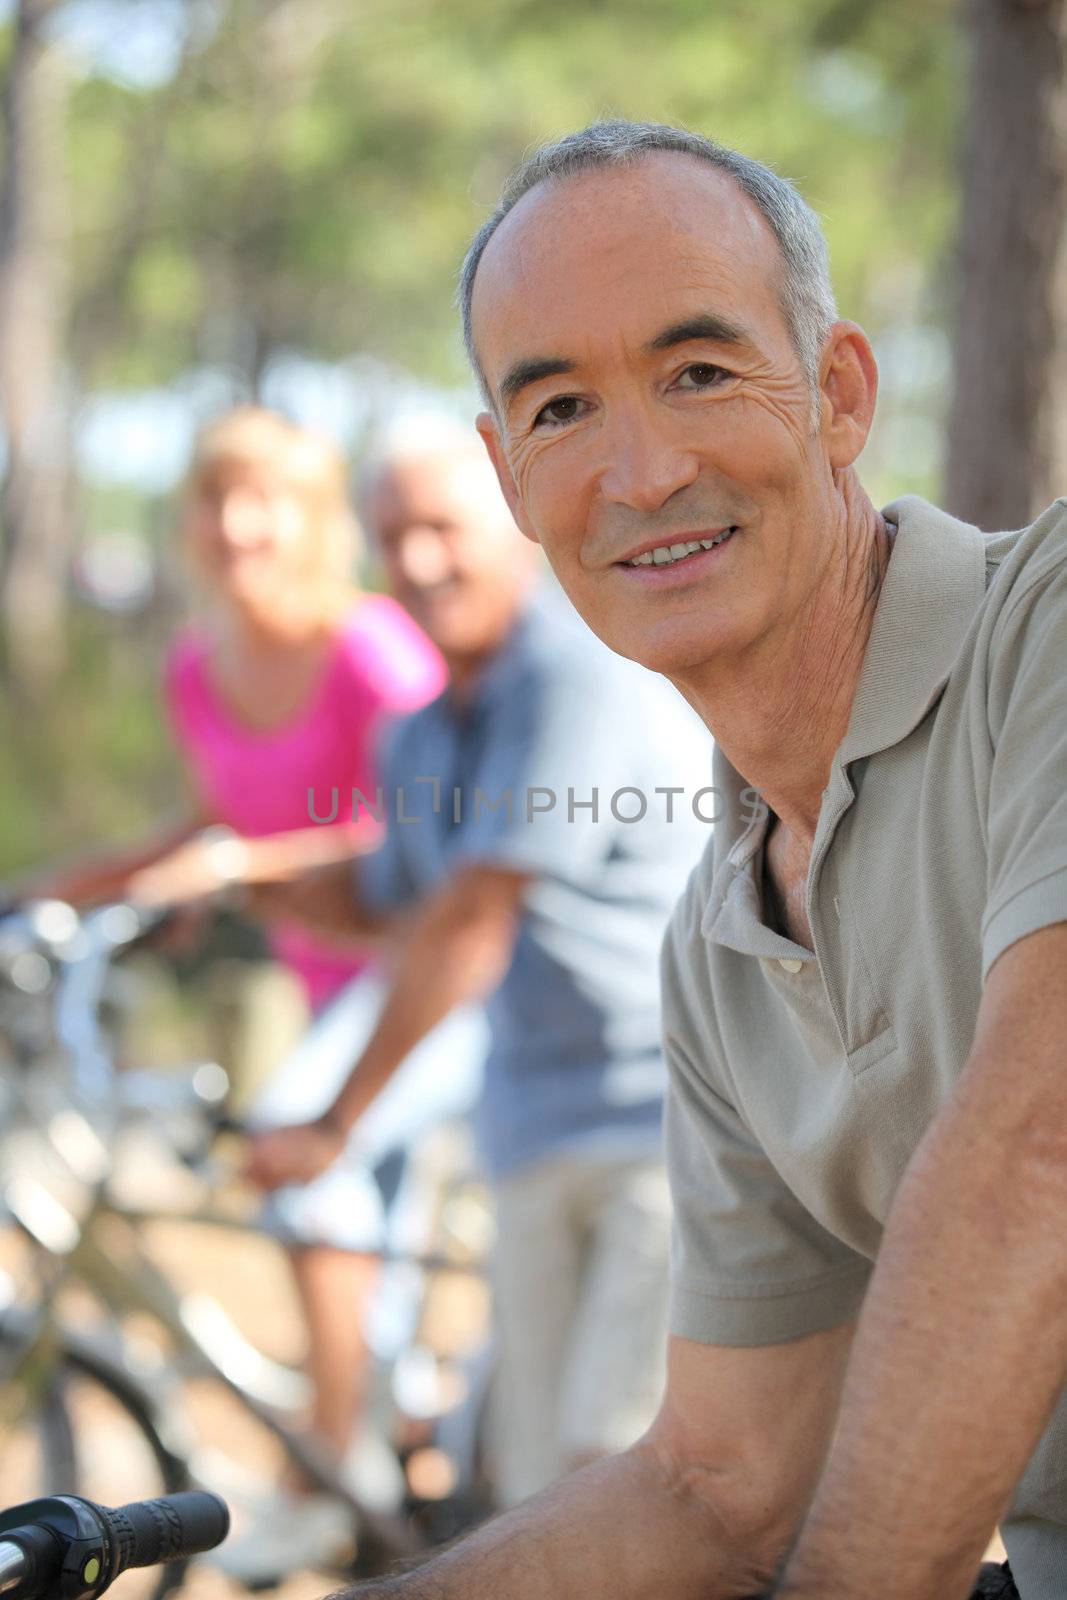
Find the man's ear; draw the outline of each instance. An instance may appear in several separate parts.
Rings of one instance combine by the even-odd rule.
[[[862,329],[852,322],[841,321],[834,324],[823,350],[821,364],[821,433],[827,445],[830,465],[838,470],[850,466],[860,454],[866,442],[873,421],[878,384],[878,372],[872,348]]]
[[[482,412],[477,416],[475,425],[488,453],[513,520],[521,532],[533,542],[540,543],[525,514],[517,488],[507,460],[496,419],[490,412]]]

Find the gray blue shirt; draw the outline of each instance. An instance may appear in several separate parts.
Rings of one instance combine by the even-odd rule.
[[[473,697],[461,704],[446,694],[391,728],[381,762],[387,829],[383,846],[357,866],[361,896],[376,909],[393,909],[422,897],[467,863],[499,865],[531,872],[510,969],[487,1005],[492,1041],[477,1120],[482,1156],[494,1177],[564,1149],[658,1149],[664,1078],[660,1038],[658,952],[668,916],[708,838],[713,815],[710,736],[670,684],[612,654],[588,633],[557,594],[538,594],[484,672]]]

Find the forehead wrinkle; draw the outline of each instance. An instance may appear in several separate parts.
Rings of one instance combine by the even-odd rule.
[[[730,177],[678,152],[648,152],[635,162],[620,166],[597,168],[546,181],[529,191],[504,218],[487,244],[478,273],[504,247],[515,247],[514,276],[524,278],[527,262],[536,262],[540,246],[553,250],[549,236],[554,230],[554,216],[562,212],[565,225],[576,222],[583,235],[598,209],[598,191],[608,187],[621,191],[618,203],[609,210],[609,220],[618,220],[636,204],[642,234],[655,227],[707,247],[709,217],[714,217],[717,238],[738,250],[777,257],[781,250],[772,228],[750,196]]]
[[[661,260],[660,326],[683,322],[690,312],[678,299],[690,299],[694,312],[721,304],[723,321],[735,323],[740,290],[751,303],[758,323],[764,305],[788,339],[780,293],[779,248],[769,227],[742,191],[711,173],[716,195],[705,204],[681,203],[664,210],[661,196],[651,195],[660,240],[670,260]],[[618,180],[631,192],[622,199],[620,213],[632,210],[631,198],[641,193],[649,164],[643,161],[631,171],[582,175],[532,191],[506,218],[489,242],[475,282],[472,309],[476,344],[482,345],[498,311],[510,312],[530,299],[544,298],[546,272],[559,277],[562,250],[574,247],[573,228],[593,206],[566,204],[569,197],[582,200],[583,178]],[[647,292],[647,260],[636,261],[620,244],[618,230],[633,223],[625,214],[594,220],[580,245],[587,269],[595,264],[602,297],[627,300],[627,277],[641,274]],[[767,355],[767,342],[745,317],[742,340],[753,353]],[[505,413],[520,385],[510,385],[506,396],[500,383],[498,408]],[[573,370],[576,362],[561,353],[559,371]],[[536,358],[513,360],[508,371]],[[709,210],[713,208],[716,227],[709,232]],[[646,238],[650,220],[646,212],[641,231]],[[564,341],[552,336],[558,351]]]
[[[781,309],[779,261],[776,243],[769,259],[759,248],[758,235],[736,244],[727,230],[725,235],[703,241],[703,249],[687,238],[684,242],[677,276],[671,279],[672,288],[682,282],[697,312],[710,311],[728,324],[732,324],[750,344],[759,345],[758,331],[753,322],[753,314],[758,318],[761,303],[778,314]]]

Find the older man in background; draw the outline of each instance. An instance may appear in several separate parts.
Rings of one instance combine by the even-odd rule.
[[[514,1504],[577,1464],[630,1444],[650,1422],[661,1392],[667,1280],[668,1198],[660,1144],[664,1071],[659,1034],[658,950],[667,916],[708,835],[711,741],[678,693],[606,651],[580,626],[558,591],[540,584],[536,552],[517,532],[474,431],[441,443],[397,448],[374,471],[364,510],[393,591],[442,651],[450,671],[449,689],[422,712],[395,725],[382,766],[388,826],[383,845],[351,868],[329,869],[293,889],[288,908],[339,933],[371,932],[404,911],[407,924],[380,1022],[331,1110],[316,1124],[262,1135],[252,1171],[265,1185],[305,1180],[333,1160],[356,1123],[414,1045],[454,1007],[487,993],[491,1045],[476,1128],[496,1199],[495,1314],[500,1346],[495,1482],[501,1503]]]
[[[876,368],[867,337],[836,313],[819,223],[794,188],[758,163],[677,128],[611,122],[541,149],[517,173],[466,259],[462,296],[469,346],[489,404],[480,425],[518,524],[541,543],[575,606],[608,645],[671,678],[713,731],[725,814],[673,920],[663,953],[669,1161],[678,1222],[667,1395],[653,1428],[632,1450],[588,1468],[415,1573],[361,1591],[408,1600],[732,1599],[771,1592],[789,1600],[963,1600],[973,1592],[1045,1600],[1067,1597],[1067,1071],[1067,515],[1059,503],[1024,531],[987,537],[912,496],[876,510],[854,470],[875,410]],[[978,1566],[999,1521],[1013,1570]]]

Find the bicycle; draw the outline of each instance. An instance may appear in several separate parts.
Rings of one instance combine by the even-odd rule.
[[[368,1506],[295,1420],[305,1394],[298,1374],[265,1356],[205,1296],[181,1296],[150,1258],[140,1234],[158,1212],[136,1208],[114,1192],[110,1144],[130,1117],[157,1122],[167,1114],[196,1128],[190,1165],[204,1164],[204,1105],[218,1092],[218,1077],[202,1063],[166,1086],[138,1073],[116,1075],[97,1019],[104,982],[114,952],[138,939],[151,921],[126,907],[110,907],[82,919],[54,904],[0,923],[0,972],[9,987],[0,1017],[10,1059],[1,1089],[7,1100],[0,1154],[0,1197],[32,1251],[39,1287],[28,1307],[11,1302],[0,1311],[0,1371],[7,1379],[0,1411],[0,1464],[10,1470],[11,1448],[32,1431],[38,1442],[29,1465],[48,1486],[78,1492],[90,1461],[98,1471],[101,1452],[89,1448],[91,1432],[108,1411],[134,1441],[138,1472],[152,1471],[162,1490],[182,1489],[192,1482],[218,1482],[238,1504],[262,1487],[262,1476],[237,1473],[219,1450],[207,1451],[189,1423],[188,1386],[205,1378],[225,1392],[273,1440],[281,1457],[345,1511],[354,1549],[331,1570],[370,1576],[424,1546],[425,1533],[408,1514],[410,1503],[388,1511]],[[64,1308],[75,1285],[108,1311],[98,1330],[77,1328]],[[177,1214],[189,1222],[232,1229],[249,1226],[207,1205]],[[129,1331],[131,1321],[149,1319],[165,1345],[153,1351]],[[437,1272],[478,1270],[469,1260],[424,1257],[417,1264]],[[157,1595],[181,1580],[166,1572],[158,1578]]]

